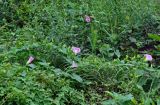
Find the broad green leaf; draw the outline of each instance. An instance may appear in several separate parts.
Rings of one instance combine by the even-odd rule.
[[[83,82],[83,79],[78,75],[74,73],[71,75],[72,80],[73,79],[74,79],[79,82]]]
[[[41,65],[47,67],[49,66],[49,63],[45,62],[37,62]]]
[[[114,101],[116,100],[106,100],[101,103],[103,105],[116,105],[118,104]]]
[[[148,34],[149,37],[155,40],[160,41],[160,35],[156,34]]]
[[[28,66],[33,69],[36,68],[36,65],[32,64],[29,64]]]
[[[121,56],[120,52],[118,51],[120,50],[116,50],[115,53],[118,58]]]
[[[160,99],[157,99],[157,105],[160,105]]]

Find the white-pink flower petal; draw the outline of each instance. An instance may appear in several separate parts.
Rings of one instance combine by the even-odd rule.
[[[32,62],[34,59],[34,57],[30,56],[26,64],[28,64],[32,63]]]
[[[145,60],[148,61],[152,61],[153,60],[152,55],[148,54],[143,55],[145,56]]]
[[[88,23],[91,22],[91,17],[86,15],[85,17],[85,21]]]
[[[80,53],[81,51],[82,50],[78,47],[72,47],[72,51],[76,54]]]
[[[77,68],[78,66],[77,62],[76,64],[75,61],[73,61],[71,67],[72,68]]]

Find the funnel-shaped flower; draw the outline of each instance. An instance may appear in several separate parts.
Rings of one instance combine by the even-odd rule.
[[[88,23],[91,22],[91,17],[86,15],[85,17],[85,21]]]
[[[147,54],[143,55],[145,56],[145,60],[148,61],[152,61],[152,59],[153,59],[151,55]]]
[[[78,67],[77,63],[74,62],[76,61],[73,61],[71,67],[72,68],[77,68]]]
[[[30,56],[26,64],[28,64],[32,63],[32,62],[34,59],[34,57]]]
[[[81,49],[77,47],[72,47],[72,51],[76,54],[80,53],[81,51]]]

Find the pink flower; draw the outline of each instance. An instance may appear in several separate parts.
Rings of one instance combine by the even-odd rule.
[[[91,17],[86,15],[85,17],[85,21],[88,23],[91,22]]]
[[[148,61],[152,61],[152,59],[153,59],[151,55],[147,54],[143,55],[145,56],[145,60]]]
[[[26,64],[28,64],[32,63],[32,62],[34,59],[34,57],[30,56]]]
[[[72,51],[76,54],[80,53],[81,51],[81,49],[77,47],[72,47]]]
[[[72,68],[77,68],[78,67],[77,63],[74,62],[76,61],[73,61],[71,67]]]

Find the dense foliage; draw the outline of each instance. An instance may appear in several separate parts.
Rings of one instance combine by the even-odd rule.
[[[160,105],[160,45],[160,2],[157,0],[0,0],[0,84],[0,105]]]

